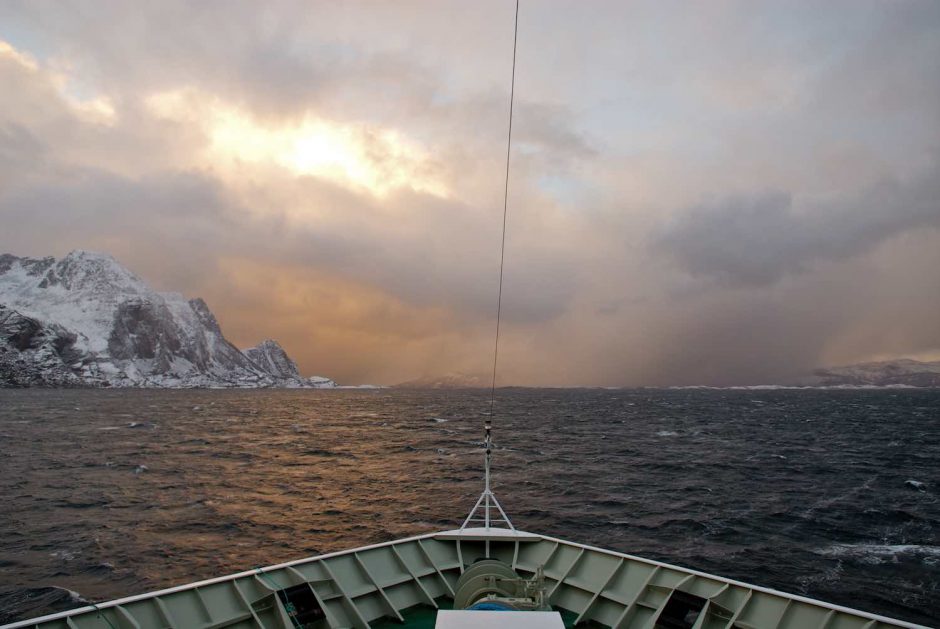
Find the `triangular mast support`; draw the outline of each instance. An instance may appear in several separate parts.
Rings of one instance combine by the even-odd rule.
[[[496,496],[491,489],[491,477],[490,473],[492,444],[491,439],[492,422],[488,418],[485,422],[485,438],[484,442],[485,454],[485,481],[484,490],[459,529],[464,530],[472,523],[483,523],[486,529],[490,529],[493,523],[503,523],[511,530],[516,531],[508,516],[501,506]]]

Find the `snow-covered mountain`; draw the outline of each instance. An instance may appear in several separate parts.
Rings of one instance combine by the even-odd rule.
[[[292,361],[275,341],[268,341],[244,353],[226,340],[213,314],[202,299],[188,300],[178,293],[158,293],[109,255],[75,250],[61,259],[19,257],[7,254],[0,255],[0,386],[80,386],[205,387],[332,386],[332,382],[324,378],[303,379]]]
[[[909,359],[894,360],[864,363],[839,367],[821,368],[814,371],[814,376],[819,379],[819,384],[826,386],[851,385],[860,386],[882,386],[901,385],[921,387],[940,387],[940,361],[926,362]]]

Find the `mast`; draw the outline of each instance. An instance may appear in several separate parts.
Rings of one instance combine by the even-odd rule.
[[[508,203],[514,91],[518,26],[519,0],[516,0],[515,7],[512,67],[507,140],[503,214],[499,272],[499,281],[493,367],[489,415],[484,422],[484,490],[460,528],[462,531],[472,522],[483,522],[485,529],[489,530],[492,522],[502,522],[515,532],[514,527],[492,491],[491,482],[492,418],[494,414],[501,311]],[[493,508],[497,511],[495,518],[491,513]],[[482,508],[482,517],[476,514]]]
[[[491,460],[492,442],[491,438],[492,424],[491,420],[487,417],[484,427],[485,431],[484,446],[484,490],[459,529],[464,530],[472,523],[484,522],[484,528],[490,530],[492,523],[503,523],[511,530],[516,530],[508,516],[503,509],[491,487]]]

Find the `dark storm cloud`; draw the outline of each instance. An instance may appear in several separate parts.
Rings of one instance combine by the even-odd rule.
[[[590,157],[596,155],[597,151],[590,141],[572,126],[573,117],[570,111],[562,106],[524,102],[520,104],[518,114],[519,118],[516,123],[517,141],[524,143],[533,143],[541,145],[555,155],[562,156]]]
[[[658,245],[692,275],[709,277],[730,285],[764,285],[779,281],[784,275],[806,272],[818,261],[835,260],[862,254],[888,239],[904,232],[924,227],[940,227],[940,169],[935,159],[927,172],[908,182],[884,181],[851,198],[813,204],[805,201],[807,207],[795,208],[792,194],[773,192],[747,197],[733,197],[695,207],[678,217],[661,235]]]

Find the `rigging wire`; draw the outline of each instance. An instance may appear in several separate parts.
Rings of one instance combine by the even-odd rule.
[[[511,85],[509,111],[507,143],[502,230],[499,273],[496,326],[491,391],[489,418],[486,423],[491,423],[494,411],[500,331],[502,292],[503,286],[503,274],[505,255],[506,232],[508,209],[508,192],[510,172],[510,165],[515,76],[518,30],[519,0],[516,0],[514,28]]]

